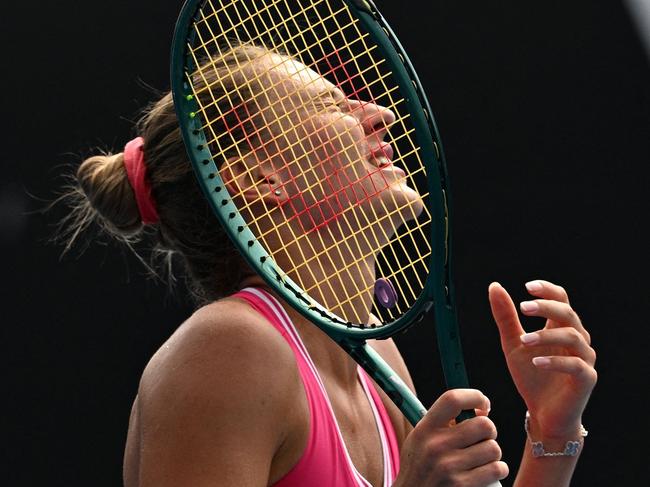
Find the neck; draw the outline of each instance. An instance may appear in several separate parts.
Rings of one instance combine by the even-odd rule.
[[[239,288],[250,287],[257,287],[265,289],[279,300],[296,328],[319,372],[325,381],[332,380],[340,387],[352,389],[357,386],[357,364],[342,348],[323,331],[297,311],[272,289],[268,286],[259,275],[249,275],[242,282]]]
[[[356,324],[367,324],[372,307],[375,276],[375,252],[365,251],[359,247],[355,253],[350,245],[340,246],[323,243],[318,248],[311,241],[308,245],[300,246],[296,243],[284,247],[273,253],[274,260],[290,279],[294,282],[313,299],[345,322]]]

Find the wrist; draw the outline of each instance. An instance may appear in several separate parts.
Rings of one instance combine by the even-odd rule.
[[[582,430],[582,425],[579,417],[569,423],[561,426],[549,424],[549,422],[542,419],[534,412],[526,411],[527,428],[530,436],[536,439],[538,438],[550,441],[560,441],[570,439],[579,436]]]
[[[581,451],[584,444],[584,438],[588,433],[582,424],[556,431],[549,432],[540,427],[539,423],[527,411],[524,424],[524,428],[527,435],[527,439],[530,444],[532,453],[534,457],[564,456],[575,456]]]

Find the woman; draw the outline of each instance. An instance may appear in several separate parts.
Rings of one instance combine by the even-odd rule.
[[[199,308],[158,350],[145,369],[132,410],[124,462],[125,486],[291,485],[484,486],[509,474],[496,440],[496,427],[487,416],[490,400],[476,389],[444,392],[414,429],[396,408],[337,344],[278,298],[247,266],[226,238],[201,195],[185,153],[170,94],[166,95],[145,114],[138,126],[140,137],[126,145],[125,153],[88,158],[77,171],[81,200],[76,212],[93,218],[119,238],[131,240],[150,228],[158,248],[183,257]],[[391,235],[376,232],[341,253],[330,251],[332,242],[350,232],[358,232],[367,210],[388,218],[416,218],[423,206],[418,193],[404,183],[404,173],[391,164],[392,148],[382,140],[396,117],[385,107],[349,99],[327,80],[289,57],[251,46],[237,48],[210,63],[212,75],[201,95],[212,97],[212,108],[226,114],[211,129],[217,144],[222,134],[237,133],[242,143],[226,150],[220,173],[249,223],[257,226],[282,269],[294,269],[307,260],[319,262],[315,269],[337,269],[350,258],[366,259],[335,281],[322,286],[319,272],[301,274],[301,287],[314,289],[322,302],[341,313],[372,319],[368,294],[361,292],[340,306],[336,296],[374,280],[374,253]],[[529,435],[514,485],[568,485],[584,441],[581,416],[596,380],[595,355],[586,332],[561,286],[540,280],[525,284],[536,299],[519,304],[524,315],[546,317],[545,328],[525,335],[509,293],[497,283],[489,285],[489,299],[511,375],[530,412]],[[411,388],[413,383],[394,343],[385,339],[371,344]],[[478,417],[456,424],[454,419],[462,409],[475,408]],[[237,93],[225,109],[219,105],[225,93]],[[281,244],[297,230],[308,237]],[[218,75],[236,65],[230,76]]]

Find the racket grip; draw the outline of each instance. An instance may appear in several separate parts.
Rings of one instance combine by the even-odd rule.
[[[414,426],[423,418],[427,410],[408,387],[373,348],[364,343],[363,345],[355,344],[340,343],[347,352],[377,383],[397,406],[409,421]],[[474,417],[474,410],[463,410],[456,419],[459,422]],[[484,487],[501,487],[501,483],[497,481]]]

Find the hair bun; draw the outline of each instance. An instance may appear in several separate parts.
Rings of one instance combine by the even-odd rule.
[[[125,237],[137,234],[143,227],[134,194],[129,182],[125,168],[123,153],[92,156],[85,160],[77,170],[77,179],[79,184],[90,204],[99,215],[107,229]]]

